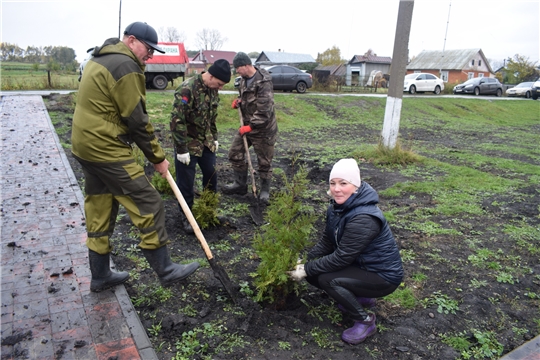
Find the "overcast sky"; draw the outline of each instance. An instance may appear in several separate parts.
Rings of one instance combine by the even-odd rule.
[[[220,50],[249,52],[274,51],[309,54],[315,58],[318,54],[336,45],[341,51],[342,57],[349,61],[354,55],[361,55],[371,48],[379,56],[392,56],[399,4],[399,0],[334,0],[330,1],[278,0],[269,1],[221,0],[176,1],[162,0],[122,0],[121,30],[134,21],[145,21],[156,29],[174,27],[186,36],[186,50],[197,50],[195,44],[196,33],[205,28],[218,30],[224,38],[228,39]],[[415,0],[408,53],[411,57],[425,50],[441,50],[481,48],[488,59],[500,62],[517,54],[523,55],[533,62],[540,60],[540,0]],[[120,0],[86,0],[52,1],[1,0],[1,41],[16,44],[20,47],[35,46],[66,46],[74,49],[79,63],[84,59],[88,48],[102,44],[105,39],[118,36]]]

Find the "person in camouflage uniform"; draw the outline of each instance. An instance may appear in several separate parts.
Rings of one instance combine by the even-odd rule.
[[[113,233],[120,203],[125,208],[133,223],[140,231],[142,253],[157,274],[163,286],[168,286],[191,275],[200,266],[196,261],[185,266],[171,262],[167,247],[170,240],[165,228],[164,206],[160,195],[147,179],[144,169],[134,160],[132,144],[136,144],[163,177],[167,176],[169,164],[155,134],[146,110],[145,62],[153,56],[154,50],[164,52],[157,44],[158,39],[156,31],[146,23],[136,22],[126,27],[122,40],[115,38],[107,39],[102,46],[94,48],[93,57],[85,66],[79,89],[72,127],[72,153],[82,166],[85,178],[85,210],[91,279],[90,290],[97,292],[125,282],[129,277],[129,273],[110,271],[111,237]]]
[[[217,110],[219,103],[218,90],[230,81],[231,73],[230,63],[226,60],[220,58],[208,70],[183,82],[176,90],[170,124],[175,150],[176,182],[186,202],[191,210],[194,200],[194,188],[196,165],[198,164],[202,172],[204,188],[216,192],[217,188],[216,155],[219,144],[216,124]],[[179,206],[183,228],[186,233],[193,233],[193,229]]]
[[[228,153],[228,157],[234,172],[234,183],[226,186],[223,192],[227,194],[238,194],[242,195],[247,193],[247,164],[245,160],[246,151],[243,140],[245,135],[249,146],[253,146],[258,162],[258,172],[260,179],[260,188],[259,199],[268,204],[272,173],[272,162],[278,129],[274,109],[274,99],[272,78],[266,70],[252,65],[251,60],[245,53],[239,51],[232,61],[237,73],[241,75],[241,81],[239,87],[239,97],[233,101],[232,108],[240,108],[243,124],[234,138]]]

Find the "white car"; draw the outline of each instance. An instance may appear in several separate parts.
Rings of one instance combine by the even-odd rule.
[[[512,96],[530,98],[532,95],[532,87],[534,82],[522,82],[514,87],[507,89],[506,92],[507,96],[514,97]]]
[[[95,48],[91,48],[87,50],[88,55],[87,56],[80,65],[79,70],[79,76],[78,81],[80,82],[82,77],[83,71],[86,64],[93,56],[93,53]]]
[[[438,95],[444,88],[444,81],[436,76],[432,74],[426,73],[413,73],[405,76],[404,82],[404,86],[403,91],[412,94],[419,92],[432,92]]]
[[[533,83],[532,88],[532,98],[533,100],[537,100],[539,96],[540,90],[540,79],[538,79]]]

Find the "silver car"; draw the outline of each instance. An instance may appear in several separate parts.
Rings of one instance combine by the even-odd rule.
[[[534,82],[522,82],[514,87],[507,89],[506,92],[507,96],[512,97],[521,97],[530,98],[532,95],[532,86]]]

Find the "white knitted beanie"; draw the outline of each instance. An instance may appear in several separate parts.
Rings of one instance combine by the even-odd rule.
[[[342,159],[337,162],[333,167],[330,173],[329,180],[336,178],[345,180],[358,187],[360,187],[361,182],[360,171],[356,160],[350,158],[348,159]]]

